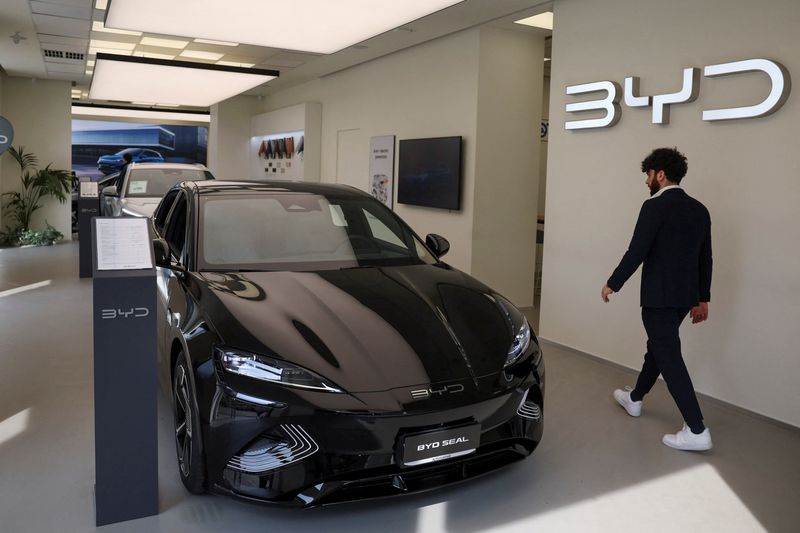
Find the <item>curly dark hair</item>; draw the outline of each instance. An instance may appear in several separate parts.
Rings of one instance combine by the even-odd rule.
[[[663,170],[668,180],[677,184],[681,181],[686,174],[688,169],[687,158],[675,148],[659,148],[652,151],[641,163],[641,170],[645,173],[652,169],[656,172]]]

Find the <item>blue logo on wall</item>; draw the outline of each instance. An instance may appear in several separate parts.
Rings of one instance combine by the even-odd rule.
[[[11,145],[13,141],[13,128],[10,122],[4,117],[0,116],[0,154],[4,153]]]

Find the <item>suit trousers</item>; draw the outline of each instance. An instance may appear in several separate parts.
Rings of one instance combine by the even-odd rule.
[[[647,335],[647,352],[644,357],[644,363],[635,388],[630,395],[639,400],[651,390],[659,375],[663,376],[669,391],[688,426],[694,430],[703,427],[703,418],[691,379],[681,354],[681,345],[679,335],[679,327],[690,310],[686,308],[654,308],[642,307],[642,319]]]

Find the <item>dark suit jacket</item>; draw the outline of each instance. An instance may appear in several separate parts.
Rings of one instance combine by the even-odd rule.
[[[712,273],[711,225],[709,212],[702,203],[690,197],[683,189],[677,188],[664,191],[660,196],[646,200],[641,209],[630,245],[620,263],[607,282],[608,287],[617,292],[642,263],[641,307],[674,308],[688,308],[710,300],[710,289]]]

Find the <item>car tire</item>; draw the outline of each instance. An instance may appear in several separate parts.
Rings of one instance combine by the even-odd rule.
[[[172,395],[175,440],[179,474],[184,485],[192,494],[203,494],[206,490],[205,459],[193,381],[185,355],[182,351],[178,354],[173,372]]]

